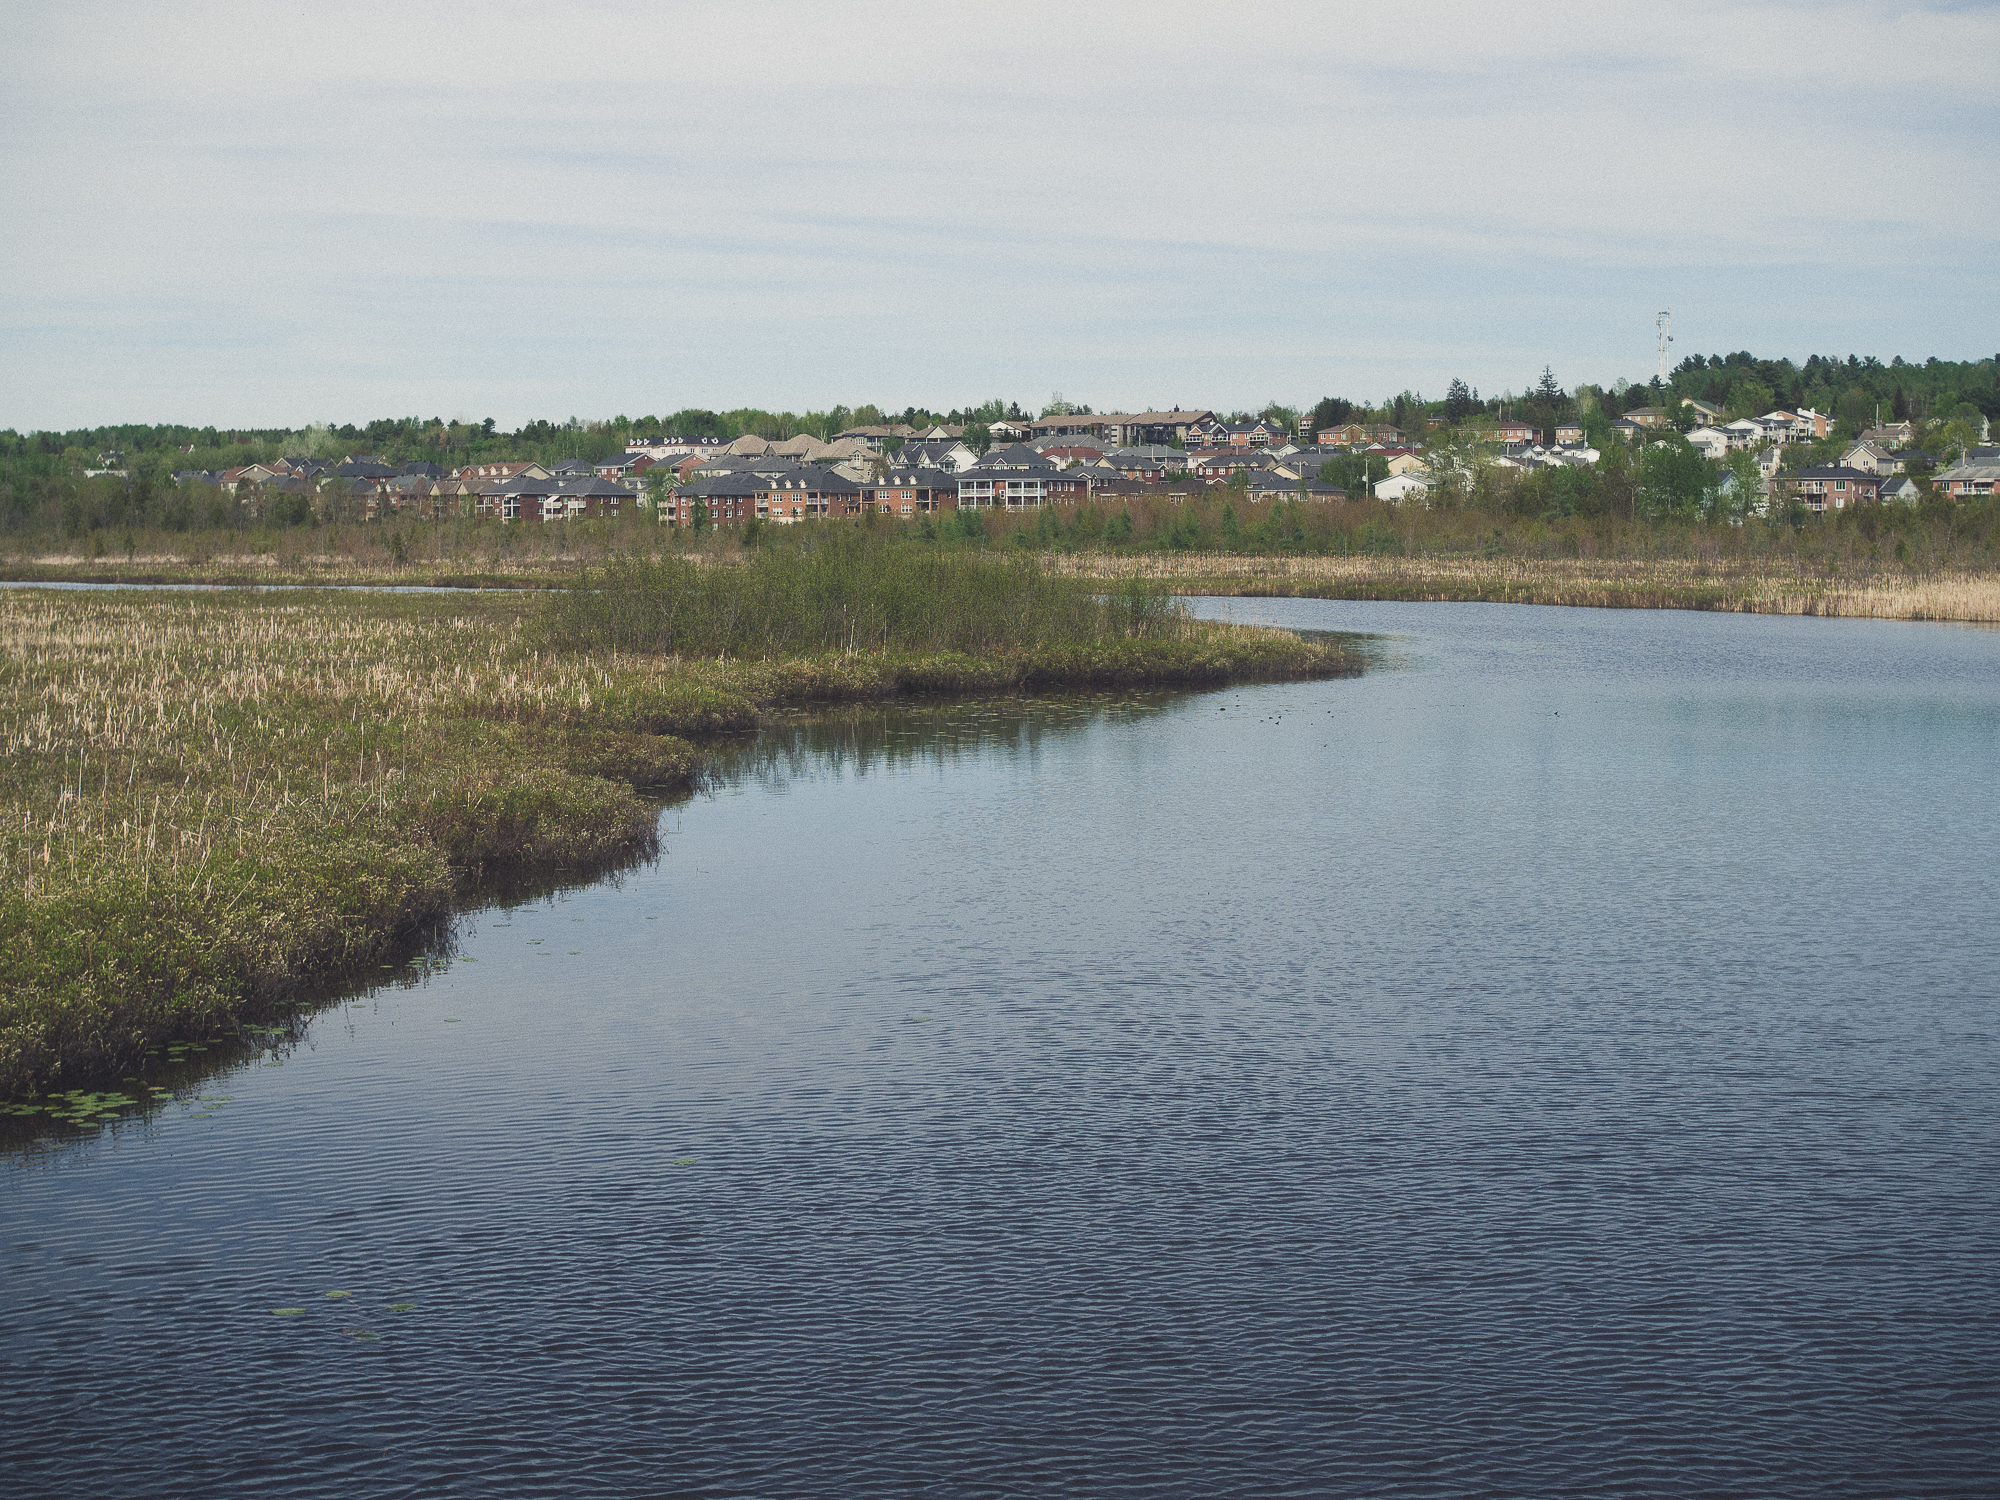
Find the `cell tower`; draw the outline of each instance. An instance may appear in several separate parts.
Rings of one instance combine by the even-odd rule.
[[[1656,323],[1658,334],[1658,379],[1663,386],[1669,378],[1669,353],[1672,340],[1670,333],[1670,310],[1662,309],[1657,314]]]

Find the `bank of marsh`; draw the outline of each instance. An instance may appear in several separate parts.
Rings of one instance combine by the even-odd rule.
[[[763,707],[906,693],[1329,675],[1354,669],[1340,648],[1281,634],[1194,624],[1150,595],[1112,599],[1064,579],[1071,627],[974,638],[852,637],[873,650],[817,650],[811,632],[774,633],[762,652],[717,657],[714,636],[643,641],[599,624],[605,593],[554,603],[517,595],[57,593],[0,589],[0,1033],[0,1098],[94,1080],[166,1037],[217,1035],[331,977],[357,969],[452,910],[485,877],[528,868],[590,869],[649,847],[658,797],[695,784],[704,740],[752,728]]]

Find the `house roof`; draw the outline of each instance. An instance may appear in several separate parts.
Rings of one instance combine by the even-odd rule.
[[[616,484],[604,478],[593,475],[587,478],[566,480],[557,486],[556,493],[564,497],[603,497],[636,498],[637,492],[630,488]]]

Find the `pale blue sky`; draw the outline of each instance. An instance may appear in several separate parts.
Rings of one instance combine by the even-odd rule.
[[[796,4],[32,4],[0,2],[10,53],[0,111],[0,425],[24,429],[127,420],[283,426],[409,414],[525,420],[713,406],[960,405],[996,395],[1040,405],[1056,390],[1101,409],[1437,392],[1456,374],[1487,391],[1521,387],[1549,363],[1566,384],[1650,374],[1656,309],[1672,307],[1677,351],[1977,358],[2000,349],[1999,6],[1714,4]]]

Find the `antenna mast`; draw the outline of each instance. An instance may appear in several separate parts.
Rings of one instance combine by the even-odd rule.
[[[1670,333],[1670,310],[1662,309],[1657,314],[1656,323],[1658,334],[1658,379],[1663,386],[1669,378],[1669,352],[1672,341]]]

